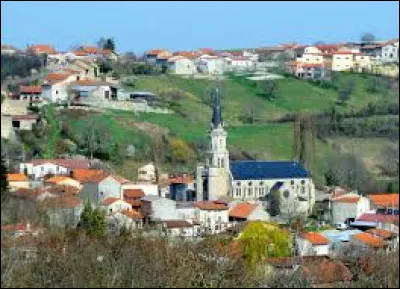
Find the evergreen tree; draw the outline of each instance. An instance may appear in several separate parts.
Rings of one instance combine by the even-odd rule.
[[[280,214],[280,198],[281,198],[279,190],[275,189],[273,189],[270,194],[270,201],[269,212],[271,216],[276,216]]]
[[[80,226],[83,230],[84,229],[89,236],[103,236],[105,231],[105,217],[104,212],[97,208],[93,210],[91,206],[90,202],[86,202],[85,205],[84,209],[81,215]]]

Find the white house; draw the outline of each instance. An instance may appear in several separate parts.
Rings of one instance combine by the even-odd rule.
[[[197,64],[197,68],[201,73],[213,75],[218,74],[222,74],[225,70],[225,60],[216,56],[204,55],[200,57],[199,57],[196,62]]]
[[[322,235],[315,232],[307,232],[303,234],[302,234],[296,238],[296,247],[298,251],[298,255],[303,256],[324,255],[328,255],[329,253],[329,240],[325,237]]]
[[[143,191],[146,196],[150,196],[150,195],[154,196],[158,196],[158,186],[159,185],[148,182],[137,182],[139,183],[131,182],[127,182],[123,184],[122,187],[123,190],[128,189],[139,189]]]
[[[132,206],[127,202],[118,198],[110,197],[105,199],[104,200],[100,205],[100,209],[101,207],[106,213],[107,214],[111,214],[116,212],[120,212],[128,210],[131,210]]]
[[[192,75],[196,73],[197,69],[195,65],[192,60],[189,59],[182,56],[173,56],[175,57],[171,57],[168,61],[168,71],[173,74],[186,75]]]
[[[24,173],[32,177],[37,180],[42,178],[46,175],[70,175],[73,169],[87,169],[90,167],[90,163],[88,160],[76,159],[34,159],[29,163],[20,163],[20,173]]]
[[[54,176],[46,180],[46,184],[51,185],[61,185],[72,186],[80,189],[82,186],[80,182],[67,176]]]
[[[229,209],[229,219],[232,221],[239,221],[237,222],[246,221],[253,221],[257,220],[264,221],[269,221],[270,217],[269,215],[264,209],[261,205],[255,204],[246,203],[240,202],[242,203],[237,203]]]
[[[106,216],[105,220],[109,231],[117,235],[120,234],[122,228],[129,230],[137,230],[143,228],[143,217],[141,213],[135,211],[129,210],[125,210],[121,211],[117,211]]]
[[[354,221],[356,219],[366,212],[370,210],[370,203],[369,199],[354,193],[350,193],[348,194],[333,198],[330,201],[331,210],[332,214],[332,221],[334,224],[347,222],[349,219]]]
[[[221,232],[225,230],[228,226],[229,221],[228,212],[228,207],[223,204],[217,204],[213,202],[209,201],[199,201],[194,204],[195,208],[195,220],[200,223],[201,227],[204,232],[213,234]]]
[[[309,46],[304,49],[304,52],[301,57],[299,57],[295,60],[298,62],[306,63],[310,63],[317,64],[315,63],[322,64],[323,62],[323,53],[317,48],[313,46]]]
[[[143,166],[138,169],[138,177],[137,177],[139,181],[155,181],[156,177],[154,164],[153,163],[149,163]]]
[[[193,222],[182,220],[170,220],[166,221],[163,221],[161,224],[164,231],[168,236],[177,237],[194,237],[199,235],[200,233],[200,229],[199,225],[193,223]]]
[[[141,199],[141,212],[146,219],[154,222],[170,220],[179,220],[180,218],[179,214],[176,209],[175,201],[168,199],[156,196],[157,195],[147,195]]]
[[[399,41],[397,40],[391,40],[393,41],[388,41],[385,46],[382,47],[382,51],[381,58],[382,62],[387,63],[394,63],[399,62]]]
[[[69,96],[68,91],[68,84],[72,82],[77,80],[77,76],[72,73],[49,73],[42,85],[42,95],[43,99],[46,99],[53,102],[58,103],[66,102]]]

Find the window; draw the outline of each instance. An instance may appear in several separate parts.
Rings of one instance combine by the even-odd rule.
[[[251,186],[252,186],[252,182],[249,182],[248,185]]]
[[[239,186],[242,184],[239,182],[237,182],[236,185]]]
[[[287,190],[285,190],[283,194],[283,195],[285,198],[289,198],[290,194],[291,193]]]
[[[263,186],[264,182],[262,181],[260,181],[259,185],[262,186]]]
[[[291,185],[294,185],[294,180],[291,180]]]
[[[305,184],[305,180],[301,180],[301,184],[304,185]]]
[[[248,195],[251,196],[253,195],[253,188],[249,188],[248,191]]]
[[[58,90],[56,90],[56,94],[58,94]]]

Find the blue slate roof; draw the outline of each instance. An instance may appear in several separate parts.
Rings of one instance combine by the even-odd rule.
[[[302,164],[292,161],[271,161],[273,162],[265,161],[232,161],[230,164],[230,169],[234,180],[250,180],[273,179],[302,178],[307,178],[311,177],[310,173],[304,168]]]

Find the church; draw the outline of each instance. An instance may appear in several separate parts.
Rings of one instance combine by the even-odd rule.
[[[239,161],[230,161],[226,143],[227,137],[222,118],[221,104],[218,89],[214,90],[214,100],[211,127],[209,134],[209,148],[206,155],[205,164],[197,166],[196,175],[196,200],[216,200],[222,197],[229,197],[236,199],[247,201],[262,201],[267,209],[270,191],[277,190],[280,192],[280,211],[281,215],[310,215],[315,202],[315,189],[310,172],[305,169],[302,164],[294,161],[263,161],[259,160]]]

